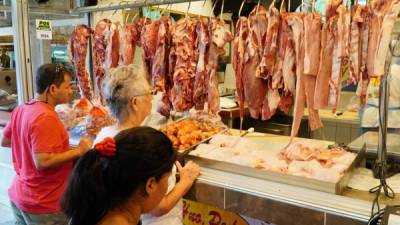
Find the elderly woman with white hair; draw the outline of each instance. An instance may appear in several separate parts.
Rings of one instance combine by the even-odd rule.
[[[148,74],[139,66],[134,65],[122,66],[110,70],[103,82],[103,95],[112,115],[118,119],[116,124],[102,129],[97,136],[94,145],[107,137],[113,137],[123,130],[143,125],[151,126],[151,120],[155,120],[150,118],[155,117],[157,121],[160,116],[153,116],[157,113],[152,114],[152,93],[151,88],[146,78]],[[168,181],[168,189],[167,194],[156,208],[148,214],[142,215],[142,225],[183,225],[182,213],[183,209],[182,200],[183,195],[185,195],[192,185],[194,181],[199,175],[200,170],[198,165],[192,162],[187,163],[183,168],[178,161],[172,170],[172,174]],[[178,170],[180,175],[180,180],[176,184],[176,170]]]

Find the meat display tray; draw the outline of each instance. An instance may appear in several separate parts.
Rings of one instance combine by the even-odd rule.
[[[182,158],[186,156],[189,152],[193,150],[194,148],[203,143],[206,143],[214,137],[215,135],[220,134],[227,132],[229,128],[227,127],[217,126],[221,128],[222,129],[218,132],[196,143],[192,145],[187,148],[183,149],[179,149],[175,148],[174,151],[175,149],[178,153],[178,158]],[[186,120],[195,120],[197,119],[187,118],[181,118],[173,122],[180,122]],[[163,128],[167,125],[165,125],[160,128]],[[201,122],[205,122],[203,121],[198,121]]]
[[[199,145],[204,143],[208,143],[215,135],[222,134],[228,131],[228,128],[222,128],[222,130],[216,133],[215,134],[208,137],[197,143],[192,145],[189,147],[185,149],[175,149],[178,153],[179,157],[184,157],[189,154],[192,150]]]
[[[354,160],[341,178],[336,183],[298,176],[291,175],[277,172],[263,170],[254,168],[226,162],[209,159],[191,155],[188,154],[185,158],[185,160],[191,160],[195,162],[201,166],[199,167],[204,167],[223,171],[257,178],[291,185],[298,186],[315,190],[336,194],[341,194],[346,187],[355,169],[362,164],[365,160],[365,151],[366,149],[364,145],[361,151],[356,152],[350,150],[350,152],[357,154]]]

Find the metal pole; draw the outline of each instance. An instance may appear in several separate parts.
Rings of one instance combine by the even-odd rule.
[[[389,95],[389,84],[388,80],[390,69],[387,69],[387,73],[381,77],[380,89],[379,104],[379,126],[378,149],[378,164],[379,174],[381,178],[386,178],[387,160],[387,148],[386,144],[387,138],[388,111]],[[390,68],[391,63],[388,63]]]
[[[163,5],[188,2],[200,1],[204,1],[202,0],[139,0],[135,1],[131,1],[123,3],[124,2],[118,3],[114,3],[102,5],[95,6],[81,7],[76,8],[70,11],[71,14],[84,13],[94,12],[105,11],[122,9],[129,8],[137,8],[151,6],[159,5]]]
[[[15,57],[16,65],[16,73],[18,96],[18,101],[20,104],[25,102],[32,98],[33,98],[33,83],[32,72],[29,47],[29,31],[28,4],[27,0],[17,0],[12,2],[12,19],[14,38]]]

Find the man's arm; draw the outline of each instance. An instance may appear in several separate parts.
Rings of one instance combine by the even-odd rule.
[[[1,144],[2,147],[11,147],[11,139],[6,137],[6,136],[3,135],[2,137]]]
[[[80,141],[79,146],[74,149],[59,153],[34,153],[33,157],[35,165],[38,170],[43,170],[45,169],[58,167],[70,161],[72,161],[79,158],[85,154],[86,152],[90,150],[93,142],[92,141],[88,136],[84,136]]]
[[[45,169],[58,167],[68,162],[76,159],[80,157],[84,154],[83,150],[79,148],[75,148],[77,149],[73,149],[60,153],[34,153],[34,157],[33,157],[35,165],[38,170],[43,170]]]

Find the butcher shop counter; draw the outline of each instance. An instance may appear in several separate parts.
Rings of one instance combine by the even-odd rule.
[[[267,180],[225,171],[206,167],[202,167],[200,176],[185,198],[258,219],[271,222],[278,225],[357,225],[365,224],[369,218],[372,202],[374,196],[364,191],[357,191],[346,188],[341,195],[323,192],[301,187]],[[262,139],[267,140],[272,138],[277,139],[276,135],[253,133],[245,136],[250,139]],[[392,200],[387,200],[384,204],[399,204],[400,198]],[[288,137],[284,136],[279,136],[283,142],[289,142]],[[231,130],[234,135],[238,135],[238,130]]]

